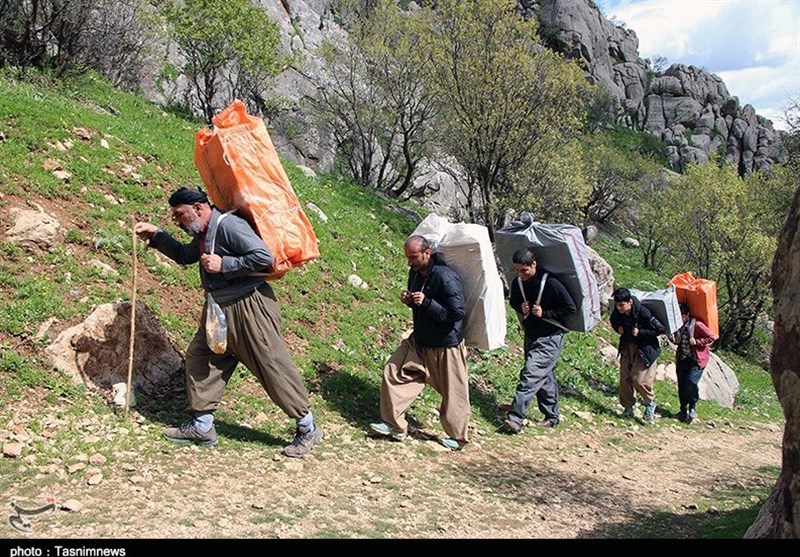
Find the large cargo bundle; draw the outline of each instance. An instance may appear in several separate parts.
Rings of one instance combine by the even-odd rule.
[[[679,302],[688,304],[691,315],[704,323],[715,335],[719,336],[719,325],[716,284],[713,280],[694,277],[691,272],[684,272],[673,277],[670,282],[676,289],[676,294]]]
[[[271,280],[280,278],[290,269],[319,257],[318,243],[312,227],[302,209],[262,119],[247,114],[246,108],[240,100],[235,101],[212,118],[213,129],[204,128],[198,131],[195,138],[194,163],[207,189],[212,202],[223,211],[238,210],[254,227],[274,256],[274,264],[266,278]]]
[[[465,342],[469,346],[485,350],[505,347],[506,323],[505,303],[502,282],[494,258],[487,228],[476,224],[450,223],[444,218],[431,214],[420,223],[413,234],[425,237],[431,244],[432,251],[439,254],[446,264],[458,273],[464,291],[466,315],[464,331]]]
[[[677,331],[683,324],[675,286],[670,284],[666,289],[649,292],[634,289],[630,289],[632,294],[637,297],[644,306],[648,308],[664,327],[667,333],[671,334]]]
[[[586,246],[580,229],[574,226],[565,224],[542,224],[534,221],[530,213],[522,213],[520,219],[495,232],[495,245],[509,285],[516,277],[512,262],[513,253],[519,248],[530,247],[535,254],[539,271],[546,271],[557,277],[563,284],[573,299],[578,311],[564,320],[563,325],[570,330],[586,332],[590,330],[601,321],[600,298],[596,280],[589,263]]]

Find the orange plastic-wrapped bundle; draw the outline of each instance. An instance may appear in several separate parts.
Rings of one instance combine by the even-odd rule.
[[[676,288],[676,293],[679,303],[687,303],[692,316],[703,322],[715,335],[719,335],[719,328],[716,283],[712,280],[694,277],[690,271],[674,276],[670,281]]]
[[[302,209],[262,119],[248,115],[245,105],[236,99],[232,104],[213,117],[213,129],[203,128],[196,133],[195,142],[194,163],[206,187],[212,203],[223,211],[238,209],[242,216],[255,226],[256,230],[274,256],[274,264],[266,278],[272,280],[282,277],[288,270],[319,257],[318,243],[311,224]]]

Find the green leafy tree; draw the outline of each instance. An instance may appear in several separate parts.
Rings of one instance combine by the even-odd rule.
[[[441,143],[465,170],[467,208],[472,220],[492,226],[501,226],[506,215],[522,208],[521,202],[539,190],[556,188],[560,169],[565,168],[557,156],[581,128],[585,109],[581,93],[588,86],[579,68],[541,45],[535,20],[523,20],[515,11],[516,3],[510,0],[441,0],[433,13],[434,33],[428,50],[431,54],[431,80],[443,107],[436,124]]]
[[[770,284],[772,259],[777,243],[777,231],[786,217],[774,203],[764,201],[772,196],[761,195],[764,190],[771,187],[768,178],[758,173],[741,178],[730,164],[696,164],[690,165],[685,173],[672,182],[661,200],[661,235],[678,271],[690,270],[697,276],[716,280],[718,288],[718,304],[720,312],[720,343],[733,349],[744,349],[753,334],[757,320],[771,304]]]
[[[0,63],[14,65],[24,70],[28,68],[49,69],[57,77],[76,66],[80,59],[79,55],[90,27],[92,11],[98,8],[102,3],[98,0],[0,0]]]
[[[289,61],[278,56],[279,28],[266,14],[263,9],[249,0],[227,0],[221,3],[210,0],[176,0],[165,3],[161,9],[176,45],[184,61],[182,70],[189,84],[187,101],[191,108],[199,111],[209,123],[216,112],[235,98],[239,98],[258,110],[262,91],[270,85],[270,81]]]
[[[359,183],[396,196],[402,196],[408,192],[418,165],[427,148],[431,121],[437,110],[436,100],[426,85],[425,76],[427,65],[421,45],[423,38],[429,31],[429,16],[426,10],[404,12],[393,2],[384,0],[363,10],[354,19],[349,41],[341,44],[328,42],[319,49],[324,62],[316,97],[313,101],[314,109],[320,119],[330,130],[335,140],[335,147],[347,173]]]

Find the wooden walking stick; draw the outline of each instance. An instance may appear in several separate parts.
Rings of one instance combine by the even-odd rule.
[[[132,233],[132,242],[133,278],[131,302],[131,319],[130,332],[129,355],[129,359],[125,405],[125,416],[127,420],[129,411],[134,355],[135,324],[136,308],[136,294],[137,272],[137,239],[135,231],[135,218],[132,217],[133,222]]]

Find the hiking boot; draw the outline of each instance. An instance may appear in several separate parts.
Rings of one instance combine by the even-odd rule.
[[[439,443],[452,451],[458,451],[462,449],[461,443],[455,439],[447,437],[449,438],[440,438]]]
[[[321,428],[318,424],[312,432],[302,432],[299,426],[296,430],[295,436],[291,444],[285,447],[283,451],[284,455],[291,457],[302,457],[310,453],[316,445],[322,441],[323,437],[323,433]]]
[[[209,431],[205,433],[200,432],[194,420],[191,420],[178,427],[168,428],[164,429],[163,434],[168,441],[184,444],[193,443],[203,446],[212,447],[218,445],[218,437],[214,426],[212,425]]]
[[[683,422],[687,422],[688,416],[686,408],[682,408],[676,417],[678,421]]]
[[[546,418],[538,422],[538,426],[546,428],[553,428],[557,427],[559,423],[560,423],[558,419]]]
[[[697,412],[695,408],[690,408],[687,415],[686,419],[686,423],[691,424],[698,416]]]
[[[625,408],[624,407],[623,413],[622,411],[621,417],[626,419],[630,418],[634,418],[634,410],[633,406]]]
[[[655,413],[656,405],[654,401],[653,401],[645,405],[645,409],[644,413],[643,418],[645,422],[653,422],[655,419]]]
[[[522,428],[522,424],[515,422],[509,418],[504,421],[504,425],[507,432],[514,434],[519,434]]]
[[[395,429],[384,422],[378,422],[372,423],[369,426],[371,432],[381,436],[387,437],[394,441],[403,441],[407,436],[407,432]]]

